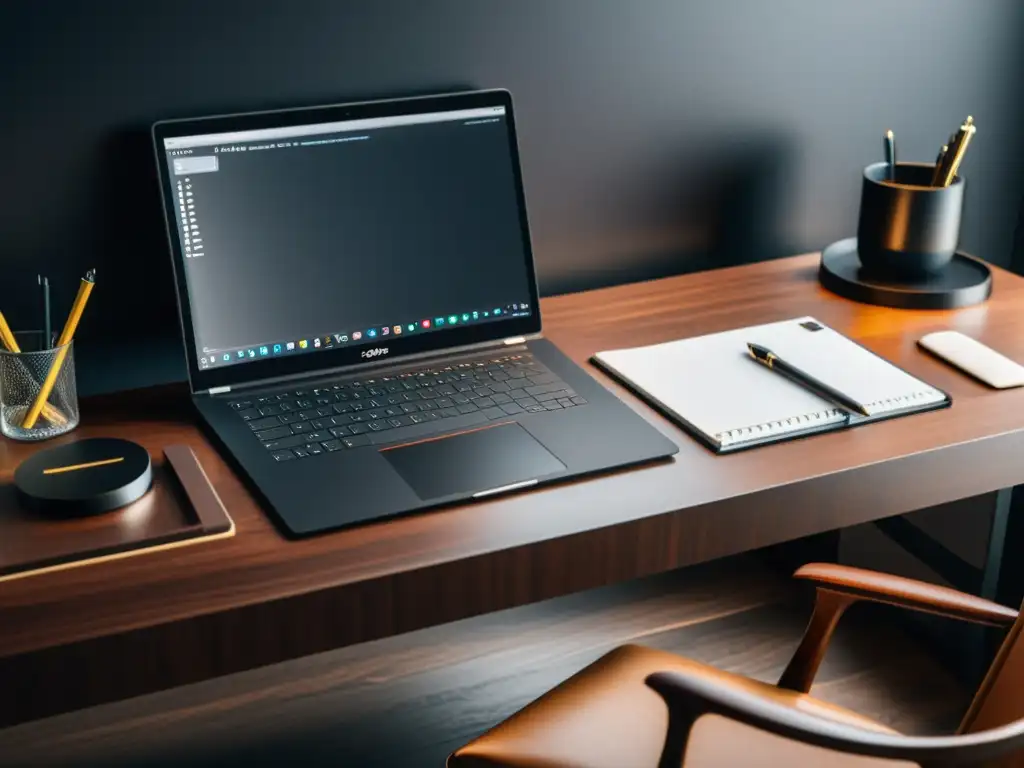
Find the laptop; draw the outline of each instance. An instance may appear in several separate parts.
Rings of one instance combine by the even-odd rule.
[[[456,502],[465,502],[669,457],[678,447],[544,339],[510,93],[491,91],[157,122],[152,128],[173,265],[192,399],[205,426],[289,535],[302,536]]]

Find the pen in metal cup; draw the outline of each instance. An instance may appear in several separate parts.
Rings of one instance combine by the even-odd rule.
[[[889,165],[888,177],[890,181],[895,181],[895,170],[897,161],[894,134],[892,130],[887,130],[884,139],[885,162]]]

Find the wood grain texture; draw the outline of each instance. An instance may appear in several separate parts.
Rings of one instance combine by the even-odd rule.
[[[809,596],[750,556],[740,556],[283,663],[278,665],[0,730],[0,754],[17,766],[72,765],[220,766],[225,765],[354,765],[372,767],[442,766],[446,755],[617,646],[633,642],[671,652],[767,682],[775,681],[797,644],[810,610]],[[892,615],[854,608],[840,625],[814,685],[814,696],[853,710],[906,733],[949,733],[967,704],[968,695],[929,655],[886,620]]]
[[[0,582],[37,577],[42,574],[101,565],[117,559],[147,555],[173,548],[207,542],[233,535],[235,527],[190,448],[178,445],[166,448],[166,462],[153,464],[153,486],[141,499],[109,513],[68,520],[46,519],[26,510],[18,503],[13,484],[0,486]]]
[[[0,586],[0,680],[0,723],[8,723],[212,677],[596,587],[994,490],[1024,482],[1024,390],[992,392],[916,349],[916,339],[930,331],[954,327],[1017,359],[1024,359],[1024,279],[995,268],[993,298],[985,305],[957,311],[912,312],[858,305],[828,294],[815,282],[816,256],[806,256],[544,300],[545,334],[582,365],[598,350],[651,343],[810,313],[954,397],[953,408],[717,458],[591,367],[590,371],[681,447],[676,459],[663,464],[293,542],[283,539],[234,472],[199,431],[182,389],[155,390],[82,403],[83,425],[70,439],[95,435],[118,435],[144,444],[154,456],[171,442],[191,446],[237,526],[237,536],[213,546],[106,564],[83,574],[53,574]],[[33,448],[7,442],[0,444],[0,483]]]

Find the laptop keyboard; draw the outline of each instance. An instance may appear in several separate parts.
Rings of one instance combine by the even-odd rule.
[[[230,405],[277,462],[281,462],[372,445],[382,445],[470,427],[526,413],[548,413],[587,404],[582,398],[530,354],[517,354],[493,359],[458,363],[450,366],[396,373],[386,376],[348,380],[315,388],[292,390],[232,401]]]

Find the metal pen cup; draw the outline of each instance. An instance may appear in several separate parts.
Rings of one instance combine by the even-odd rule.
[[[934,164],[898,163],[895,167],[894,179],[889,181],[889,164],[880,161],[864,168],[856,250],[863,268],[878,277],[896,279],[915,279],[939,272],[952,260],[958,246],[964,195],[964,180],[958,176],[948,187],[930,187]]]

